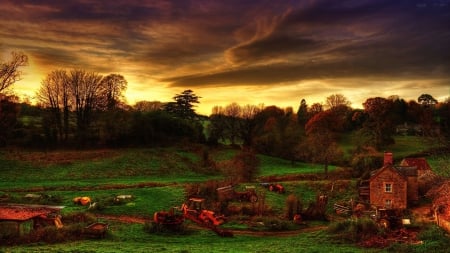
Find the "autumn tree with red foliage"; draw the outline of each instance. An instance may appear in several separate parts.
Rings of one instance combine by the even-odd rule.
[[[324,167],[325,176],[328,176],[328,167],[331,162],[335,162],[343,153],[337,143],[337,133],[343,125],[342,118],[338,117],[331,109],[317,114],[308,121],[305,127],[307,139],[302,146],[301,155],[305,157],[309,157],[313,162],[322,163]]]

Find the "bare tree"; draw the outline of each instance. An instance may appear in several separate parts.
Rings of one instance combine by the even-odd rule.
[[[52,120],[57,128],[58,134],[59,139],[67,140],[68,136],[69,126],[69,114],[70,110],[69,97],[69,77],[66,71],[62,70],[57,70],[48,74],[46,78],[41,82],[41,86],[36,94],[38,101],[45,107],[49,108]]]
[[[341,94],[334,94],[327,97],[326,102],[326,104],[327,108],[332,109],[334,109],[338,107],[343,106],[349,107],[351,104],[346,97]]]
[[[223,112],[226,117],[226,122],[225,120],[227,134],[230,139],[231,143],[234,145],[236,142],[239,136],[240,124],[241,119],[240,117],[242,113],[242,109],[240,105],[234,102],[225,107],[223,111]]]
[[[103,106],[101,102],[100,93],[102,89],[102,76],[95,73],[77,69],[78,70],[72,70],[69,75],[70,77],[69,90],[73,100],[73,105],[76,116],[78,138],[83,144],[86,139],[88,131],[93,119],[93,113],[95,109]]]
[[[20,80],[22,72],[18,68],[28,65],[28,58],[25,54],[18,52],[12,52],[11,55],[12,55],[12,59],[10,62],[0,63],[0,93],[7,89],[16,82]]]
[[[241,118],[242,118],[240,130],[241,139],[243,140],[243,145],[248,147],[252,146],[253,142],[253,132],[256,126],[255,116],[261,111],[263,106],[261,105],[259,106],[247,104],[241,108]]]

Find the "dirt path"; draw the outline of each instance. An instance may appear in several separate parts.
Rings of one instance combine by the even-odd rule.
[[[262,236],[269,236],[286,237],[293,236],[297,235],[301,233],[313,232],[323,230],[327,228],[327,226],[315,226],[313,227],[307,227],[295,230],[285,231],[262,231],[240,230],[229,230],[235,235],[241,235]],[[122,216],[109,215],[105,215],[100,215],[95,216],[100,219],[104,219],[116,221],[126,223],[131,223],[144,224],[152,220],[148,218],[120,215]],[[203,229],[208,229],[195,224],[190,224],[189,227],[194,228],[198,230]]]
[[[146,222],[150,222],[151,220],[147,218],[131,216],[127,216],[123,215],[119,216],[109,215],[105,215],[101,214],[96,216],[97,218],[110,220],[117,221],[125,223],[132,223],[145,224]]]

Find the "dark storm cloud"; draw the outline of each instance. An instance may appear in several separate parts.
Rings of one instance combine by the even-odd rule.
[[[444,25],[450,23],[448,7],[438,8],[422,9],[413,3],[393,3],[389,1],[364,2],[358,1],[319,1],[314,4],[281,14],[263,27],[246,41],[226,51],[228,59],[238,66],[224,70],[162,79],[174,86],[197,86],[258,85],[278,83],[290,83],[298,81],[317,79],[352,78],[397,80],[420,79],[432,79],[437,80],[450,78],[450,51],[447,47],[450,43],[450,32]]]
[[[198,89],[205,87],[227,87],[235,85],[248,85],[285,86],[312,80],[333,80],[341,86],[321,87],[331,91],[335,88],[351,88],[354,82],[346,83],[342,80],[358,79],[368,87],[380,80],[396,80],[411,84],[415,80],[433,80],[433,85],[445,84],[450,78],[450,28],[449,0],[392,1],[388,0],[320,0],[306,1],[288,0],[284,1],[262,0],[190,0],[146,1],[132,0],[98,1],[94,0],[62,1],[58,0],[24,1],[3,0],[0,5],[0,48],[7,50],[24,50],[31,54],[36,62],[44,69],[79,67],[88,68],[98,72],[125,71],[139,78],[140,85],[153,85],[153,80],[162,86]],[[314,87],[309,87],[303,94],[312,94]]]

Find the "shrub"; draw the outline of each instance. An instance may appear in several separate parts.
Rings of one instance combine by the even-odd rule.
[[[353,176],[356,177],[361,177],[368,173],[372,169],[376,169],[381,167],[383,163],[383,156],[378,153],[374,153],[371,152],[367,153],[361,153],[354,155],[354,156],[351,161],[351,165],[353,169]]]
[[[293,220],[294,216],[294,215],[302,213],[303,206],[299,198],[297,198],[294,194],[290,194],[286,199],[286,209],[287,211],[286,216],[289,220]]]
[[[377,224],[372,219],[368,218],[360,218],[358,219],[349,219],[342,221],[335,222],[331,223],[328,229],[328,233],[332,234],[332,238],[336,239],[340,241],[351,242],[358,242],[380,233]]]

